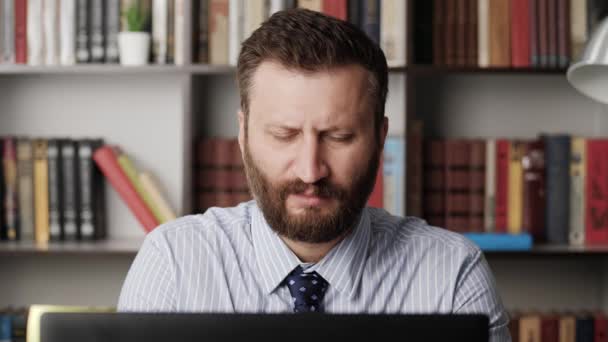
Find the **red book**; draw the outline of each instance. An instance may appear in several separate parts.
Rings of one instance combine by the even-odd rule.
[[[14,5],[15,15],[14,21],[15,27],[15,63],[20,64],[27,64],[27,0],[22,0],[18,1],[15,1]]]
[[[383,164],[381,159],[378,169],[376,181],[373,191],[368,199],[367,206],[379,208],[383,208]]]
[[[529,0],[512,0],[511,4],[512,8],[512,14],[511,18],[512,22],[511,29],[512,63],[513,67],[527,68],[531,66],[530,55],[530,9]]]
[[[541,316],[541,341],[546,342],[559,342],[559,316],[554,315]]]
[[[92,157],[110,183],[148,233],[159,225],[154,216],[140,197],[126,175],[122,170],[117,160],[114,150],[111,146],[105,145],[95,151]]]
[[[585,240],[587,244],[604,244],[608,243],[608,158],[605,157],[608,152],[608,139],[589,139],[587,142],[587,163],[586,167],[587,173],[585,179],[585,198],[586,202],[585,217],[585,226],[586,232]]]
[[[608,320],[604,313],[599,312],[594,315],[594,342],[608,342]]]
[[[545,68],[549,66],[549,34],[548,11],[548,0],[537,0],[538,2],[537,12],[538,24],[537,28],[538,28],[537,34],[538,36],[538,56],[539,54],[538,66]]]
[[[495,230],[498,233],[507,233],[508,194],[509,164],[509,141],[505,139],[501,139],[496,142],[497,153],[496,162],[496,202],[495,215],[496,219]]]
[[[341,20],[347,20],[347,0],[323,0],[322,7],[322,11],[323,13],[334,17]]]
[[[434,0],[433,23],[433,61],[434,65],[442,66],[446,64],[446,44],[445,40],[447,37],[445,34],[444,28],[446,24],[446,13],[445,9],[447,5],[444,0]]]
[[[542,139],[531,141],[526,143],[526,151],[522,160],[523,172],[523,231],[530,233],[533,237],[535,242],[542,242],[546,241],[545,216],[545,208],[546,200],[545,195],[546,189],[545,166],[544,143]]]

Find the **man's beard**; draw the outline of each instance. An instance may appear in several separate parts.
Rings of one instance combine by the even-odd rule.
[[[279,184],[272,184],[263,172],[257,166],[252,158],[246,137],[244,149],[244,161],[247,178],[250,190],[270,227],[278,234],[291,240],[310,243],[322,243],[332,241],[342,236],[351,230],[358,219],[374,187],[379,164],[380,147],[375,149],[365,169],[355,175],[347,188],[331,183],[326,177],[312,184],[308,184],[298,179],[286,181]],[[303,213],[294,215],[289,213],[286,204],[287,197],[292,194],[300,194],[311,188],[315,191],[311,194],[325,200],[334,200],[337,204],[337,209],[327,212],[327,208],[312,206],[305,208]]]

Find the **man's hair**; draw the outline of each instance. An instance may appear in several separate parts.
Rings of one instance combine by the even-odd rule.
[[[374,127],[379,128],[383,120],[385,104],[388,88],[388,69],[386,59],[381,49],[362,31],[352,24],[314,11],[303,9],[291,9],[275,13],[256,30],[244,42],[238,59],[237,80],[240,93],[241,108],[247,122],[249,111],[249,93],[252,83],[253,73],[263,61],[274,61],[289,69],[313,72],[348,65],[360,65],[369,72],[370,93],[374,108]]]

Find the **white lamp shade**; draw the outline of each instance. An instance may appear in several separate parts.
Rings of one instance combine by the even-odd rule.
[[[605,18],[600,24],[587,43],[579,61],[569,67],[567,74],[567,78],[572,86],[585,95],[599,102],[608,104],[608,18]]]

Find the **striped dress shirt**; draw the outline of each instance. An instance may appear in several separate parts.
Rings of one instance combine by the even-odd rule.
[[[293,312],[293,302],[288,288],[281,283],[296,266],[303,264],[298,258],[269,226],[254,200],[231,208],[211,208],[204,214],[187,216],[161,226],[148,234],[128,273],[119,298],[118,310],[125,312],[262,312],[266,313]],[[325,311],[331,313],[481,313],[489,316],[491,341],[510,341],[507,314],[496,291],[494,278],[482,253],[474,244],[461,235],[427,225],[425,221],[412,217],[395,217],[380,209],[365,208],[355,229],[329,252],[322,260],[307,268],[306,273],[315,271],[328,281],[329,287],[323,301]]]

